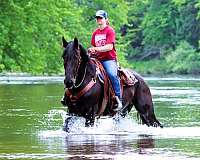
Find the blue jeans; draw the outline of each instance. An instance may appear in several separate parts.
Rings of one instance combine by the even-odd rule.
[[[121,92],[120,81],[118,75],[118,69],[117,62],[114,60],[107,60],[105,61],[101,61],[102,64],[107,73],[110,80],[116,96],[121,100],[122,100],[122,96]]]

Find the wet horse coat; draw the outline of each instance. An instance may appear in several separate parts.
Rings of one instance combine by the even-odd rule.
[[[105,94],[105,90],[104,85],[100,80],[97,75],[97,67],[95,63],[92,63],[92,60],[87,53],[87,52],[79,42],[77,38],[74,39],[74,41],[68,42],[63,38],[63,46],[64,48],[63,55],[65,74],[65,78],[64,83],[66,88],[62,104],[68,106],[68,115],[74,115],[83,117],[86,119],[85,126],[93,125],[96,117],[101,109]],[[123,86],[123,108],[120,113],[120,115],[125,116],[129,113],[134,105],[141,119],[143,124],[150,126],[161,126],[160,122],[156,119],[153,106],[152,97],[148,86],[140,75],[135,72],[130,70],[129,72],[139,81],[135,85],[127,86],[129,85]],[[112,96],[109,96],[105,108],[100,115],[108,115],[112,116],[117,113],[113,111],[114,103]],[[70,121],[71,117],[66,118],[65,130],[68,130],[68,124]],[[87,92],[83,91],[87,86]],[[88,87],[89,83],[92,86]]]

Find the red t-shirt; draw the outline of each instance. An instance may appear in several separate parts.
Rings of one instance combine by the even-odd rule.
[[[99,29],[99,28],[94,31],[92,37],[91,42],[92,46],[97,47],[104,46],[106,44],[113,44],[113,49],[111,51],[103,52],[98,52],[97,55],[97,59],[101,61],[102,60],[116,60],[116,56],[115,43],[115,32],[113,28],[109,26],[107,26],[102,30]]]

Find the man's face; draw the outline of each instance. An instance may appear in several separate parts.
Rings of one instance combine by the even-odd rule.
[[[106,19],[102,17],[96,17],[96,21],[98,25],[101,25],[106,24]]]

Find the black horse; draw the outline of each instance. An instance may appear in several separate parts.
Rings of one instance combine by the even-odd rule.
[[[85,126],[94,125],[95,117],[102,115],[108,116],[108,115],[112,116],[116,114],[113,110],[113,105],[110,103],[105,103],[106,105],[102,110],[102,102],[104,99],[104,84],[100,80],[97,75],[97,68],[96,64],[92,63],[92,59],[87,52],[79,42],[77,38],[70,42],[68,42],[63,38],[63,45],[64,49],[62,57],[64,61],[65,77],[64,81],[65,87],[65,93],[62,101],[62,104],[68,107],[68,112],[69,116],[66,120],[64,130],[68,131],[68,124],[70,123],[71,117],[76,116],[84,117],[86,119]],[[142,121],[142,123],[148,125],[146,126],[162,127],[159,121],[155,117],[151,94],[148,86],[140,75],[135,72],[131,71],[132,74],[136,77],[138,81],[135,85],[131,86],[123,86],[123,108],[119,115],[126,116],[128,112],[130,112],[133,105],[134,105]]]

